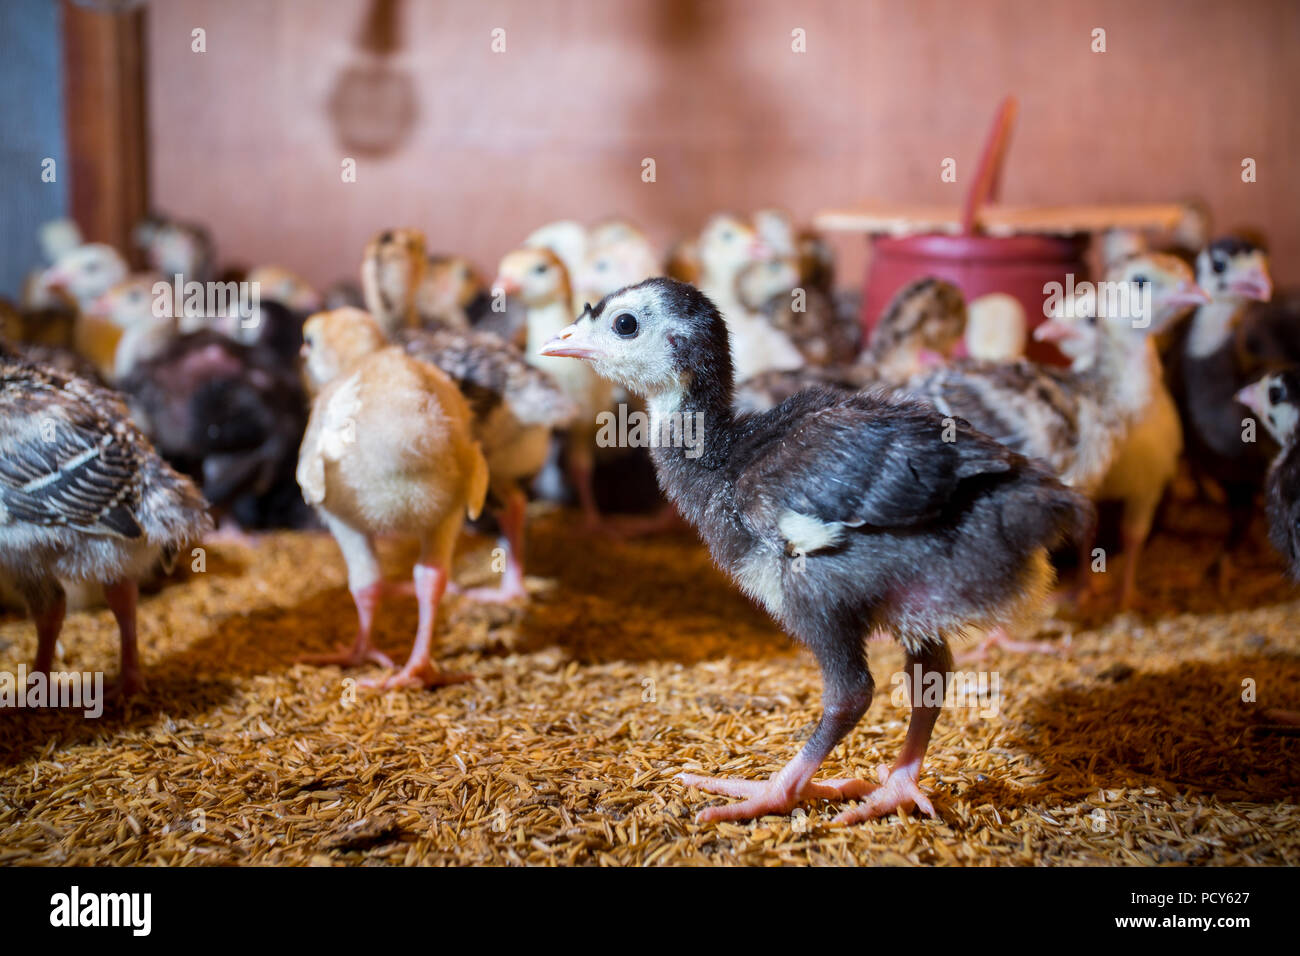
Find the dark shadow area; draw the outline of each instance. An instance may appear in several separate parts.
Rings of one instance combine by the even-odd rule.
[[[1033,702],[1007,746],[1033,755],[1053,778],[1035,787],[1008,787],[991,778],[967,789],[965,798],[1002,807],[1070,804],[1104,789],[1157,787],[1169,794],[1201,794],[1227,801],[1271,802],[1295,799],[1300,792],[1300,739],[1275,730],[1263,713],[1269,708],[1300,709],[1300,654],[1280,651],[1221,660],[1189,662],[1165,673],[1136,673],[1117,681],[1098,678],[1067,683]],[[1256,703],[1242,701],[1243,681],[1248,678],[1256,681]]]

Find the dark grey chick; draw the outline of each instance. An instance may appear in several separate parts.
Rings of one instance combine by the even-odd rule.
[[[1289,573],[1293,581],[1300,582],[1300,368],[1292,368],[1264,377],[1239,392],[1236,399],[1255,413],[1282,448],[1270,465],[1266,481],[1266,505],[1271,542],[1287,563]]]
[[[702,812],[703,820],[747,818],[790,811],[804,799],[863,799],[838,819],[849,823],[913,806],[934,813],[918,782],[921,764],[940,706],[914,692],[912,716],[902,753],[880,785],[856,780],[813,782],[817,768],[867,711],[874,690],[864,643],[875,632],[890,632],[906,651],[909,670],[945,689],[952,669],[948,642],[973,627],[1014,626],[1034,616],[1053,581],[1047,550],[1091,523],[1091,505],[1039,466],[960,423],[953,441],[943,441],[944,422],[928,406],[878,395],[810,388],[764,414],[734,414],[732,402],[733,376],[726,323],[704,293],[672,279],[651,279],[608,296],[544,346],[543,354],[588,360],[599,374],[645,397],[660,440],[652,453],[661,488],[699,532],[717,564],[816,655],[824,677],[824,713],[800,754],[766,782],[683,776],[685,783],[744,800]]]

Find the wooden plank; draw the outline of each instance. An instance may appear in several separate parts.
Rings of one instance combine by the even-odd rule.
[[[96,12],[64,0],[62,7],[63,62],[65,118],[69,160],[69,192],[71,212],[87,240],[109,242],[135,261],[129,232],[148,209],[147,137],[145,106],[144,12],[141,8],[119,13]]]
[[[1167,230],[1173,228],[1183,216],[1183,207],[1177,204],[1145,204],[1026,206],[995,205],[982,208],[976,218],[978,230],[987,235],[1045,234],[1065,235],[1083,232],[1097,232],[1112,228],[1126,228],[1138,230]],[[927,233],[959,234],[961,230],[961,208],[956,205],[934,205],[876,202],[853,209],[824,211],[814,218],[814,228],[825,231],[859,232],[897,236]]]

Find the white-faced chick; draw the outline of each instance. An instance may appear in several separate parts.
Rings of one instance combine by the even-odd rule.
[[[762,316],[745,307],[737,295],[737,280],[742,270],[753,263],[770,257],[771,251],[752,227],[733,215],[719,214],[709,220],[699,237],[699,254],[702,269],[699,286],[718,307],[729,326],[733,365],[737,383],[770,370],[793,370],[804,366],[804,358],[787,335],[776,328]]]
[[[1300,369],[1291,368],[1264,377],[1239,391],[1236,399],[1254,412],[1278,443],[1281,449],[1270,466],[1266,482],[1266,504],[1271,542],[1286,562],[1289,575],[1293,581],[1300,582]]]
[[[828,296],[833,292],[834,259],[829,246],[818,236],[810,231],[797,229],[791,216],[782,209],[758,209],[751,217],[756,232],[774,256],[795,258],[799,268],[799,283],[803,288],[817,289]]]
[[[879,394],[807,389],[766,414],[737,416],[733,410],[728,327],[712,303],[695,288],[669,279],[653,279],[609,296],[546,345],[547,354],[581,359],[645,399],[661,438],[650,450],[661,487],[701,536],[716,563],[815,655],[823,673],[823,714],[799,754],[766,781],[682,775],[685,784],[742,800],[705,809],[701,820],[747,819],[791,810],[808,799],[862,800],[837,819],[849,823],[916,807],[933,816],[935,810],[918,783],[922,762],[953,668],[948,642],[967,628],[1032,619],[1052,579],[1047,550],[1091,518],[1087,500],[1061,486],[1046,470],[959,422],[952,441],[944,442],[941,416],[917,402],[888,400]],[[913,710],[901,754],[879,780],[814,780],[818,767],[864,716],[874,695],[864,642],[874,633],[890,633],[906,651]]]
[[[582,311],[584,303],[579,300],[573,279],[582,271],[590,245],[590,239],[587,229],[582,224],[572,220],[558,220],[539,227],[526,237],[520,247],[530,249],[545,249],[553,253],[563,265],[570,284],[572,315]]]
[[[313,660],[354,666],[370,660],[390,667],[392,663],[372,645],[372,623],[384,589],[374,544],[377,534],[401,534],[417,538],[421,547],[413,575],[419,613],[416,638],[409,660],[399,672],[374,682],[378,687],[431,686],[467,679],[440,671],[432,661],[432,640],[437,609],[446,587],[455,545],[465,518],[478,516],[488,487],[488,466],[471,433],[470,410],[454,383],[435,366],[408,356],[400,347],[387,346],[376,321],[359,310],[347,309],[314,315],[304,324],[304,360],[310,379],[326,382],[315,399],[299,456],[297,478],[306,501],[314,506],[338,543],[348,569],[348,583],[358,611],[358,633],[352,647]]]
[[[1048,342],[1085,334],[1096,339],[1090,346],[1095,358],[1085,370],[1077,371],[1020,360],[1006,364],[963,360],[917,376],[907,383],[905,391],[930,403],[944,415],[963,418],[981,431],[1029,457],[1046,462],[1065,483],[1090,495],[1095,494],[1129,425],[1148,405],[1153,384],[1145,337],[1160,329],[1199,295],[1189,269],[1172,266],[1162,270],[1152,258],[1143,256],[1131,260],[1108,278],[1136,295],[1136,278],[1150,272],[1152,316],[1140,318],[1125,308],[1106,309],[1102,317],[1081,303],[1085,317],[1081,323],[1051,321],[1037,327],[1035,337]]]
[[[100,582],[118,625],[121,648],[121,691],[128,695],[141,687],[136,621],[137,581],[151,572],[160,559],[168,571],[184,548],[199,541],[211,526],[204,501],[191,482],[176,473],[160,457],[132,421],[120,398],[106,389],[48,367],[0,357],[0,572],[22,595],[37,627],[38,647],[34,670],[49,674],[66,606],[61,580]]]
[[[1231,552],[1247,537],[1254,515],[1255,503],[1275,450],[1270,442],[1242,441],[1242,408],[1234,399],[1241,388],[1257,379],[1262,369],[1259,355],[1253,355],[1247,343],[1252,307],[1271,299],[1272,285],[1267,254],[1253,243],[1231,236],[1214,240],[1197,258],[1197,282],[1211,300],[1198,307],[1167,355],[1169,386],[1180,411],[1188,461],[1195,477],[1211,479],[1224,489],[1230,526],[1215,567],[1220,588],[1227,586]]]
[[[1026,313],[1019,300],[1005,293],[991,293],[972,300],[967,307],[967,317],[964,339],[967,356],[976,360],[994,362],[1008,362],[1024,357],[1028,333]]]
[[[1120,610],[1129,609],[1136,595],[1136,577],[1142,551],[1164,494],[1176,475],[1183,447],[1182,432],[1177,409],[1165,383],[1154,336],[1146,335],[1131,346],[1140,351],[1144,363],[1137,383],[1146,382],[1148,395],[1145,405],[1136,410],[1119,440],[1108,469],[1093,493],[1096,501],[1117,501],[1122,503],[1121,534],[1125,560],[1119,595]],[[1112,281],[1129,282],[1140,288],[1151,282],[1153,298],[1170,311],[1170,322],[1178,308],[1187,309],[1204,300],[1192,281],[1191,273],[1181,259],[1167,254],[1149,253],[1113,268]],[[1064,309],[1052,320],[1059,349],[1071,360],[1073,371],[1086,375],[1098,358],[1097,351],[1102,339],[1095,325],[1089,324],[1097,309]],[[1085,551],[1091,551],[1091,542],[1085,542]]]
[[[419,327],[417,296],[427,264],[424,234],[414,229],[393,229],[380,232],[365,247],[361,269],[363,293],[366,306],[387,338],[392,339],[400,329]]]
[[[588,527],[594,529],[603,524],[596,501],[592,477],[598,413],[608,409],[612,401],[610,385],[587,366],[540,355],[541,346],[572,321],[570,288],[567,273],[561,259],[547,248],[524,248],[507,254],[501,261],[493,287],[519,300],[526,310],[527,332],[526,358],[532,364],[548,373],[573,402],[577,410],[568,436],[566,448],[567,469]]]
[[[90,243],[69,250],[53,265],[42,273],[37,294],[50,290],[63,291],[72,298],[81,312],[88,311],[96,299],[128,276],[127,262],[110,244]]]

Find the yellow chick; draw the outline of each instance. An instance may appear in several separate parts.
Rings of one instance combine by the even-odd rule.
[[[348,308],[313,315],[304,325],[303,356],[307,379],[319,387],[301,447],[296,476],[306,501],[315,508],[339,545],[348,569],[349,587],[357,608],[359,627],[353,646],[310,660],[352,666],[371,660],[389,668],[393,663],[372,645],[373,619],[385,589],[374,547],[375,535],[402,534],[418,537],[421,550],[412,575],[420,612],[415,643],[405,667],[388,677],[367,683],[377,687],[434,686],[466,680],[468,676],[443,672],[432,662],[431,647],[437,608],[446,588],[455,544],[466,515],[478,517],[488,488],[488,465],[470,433],[471,412],[455,384],[436,367],[407,355],[400,347],[388,347],[376,321],[363,310]]]

